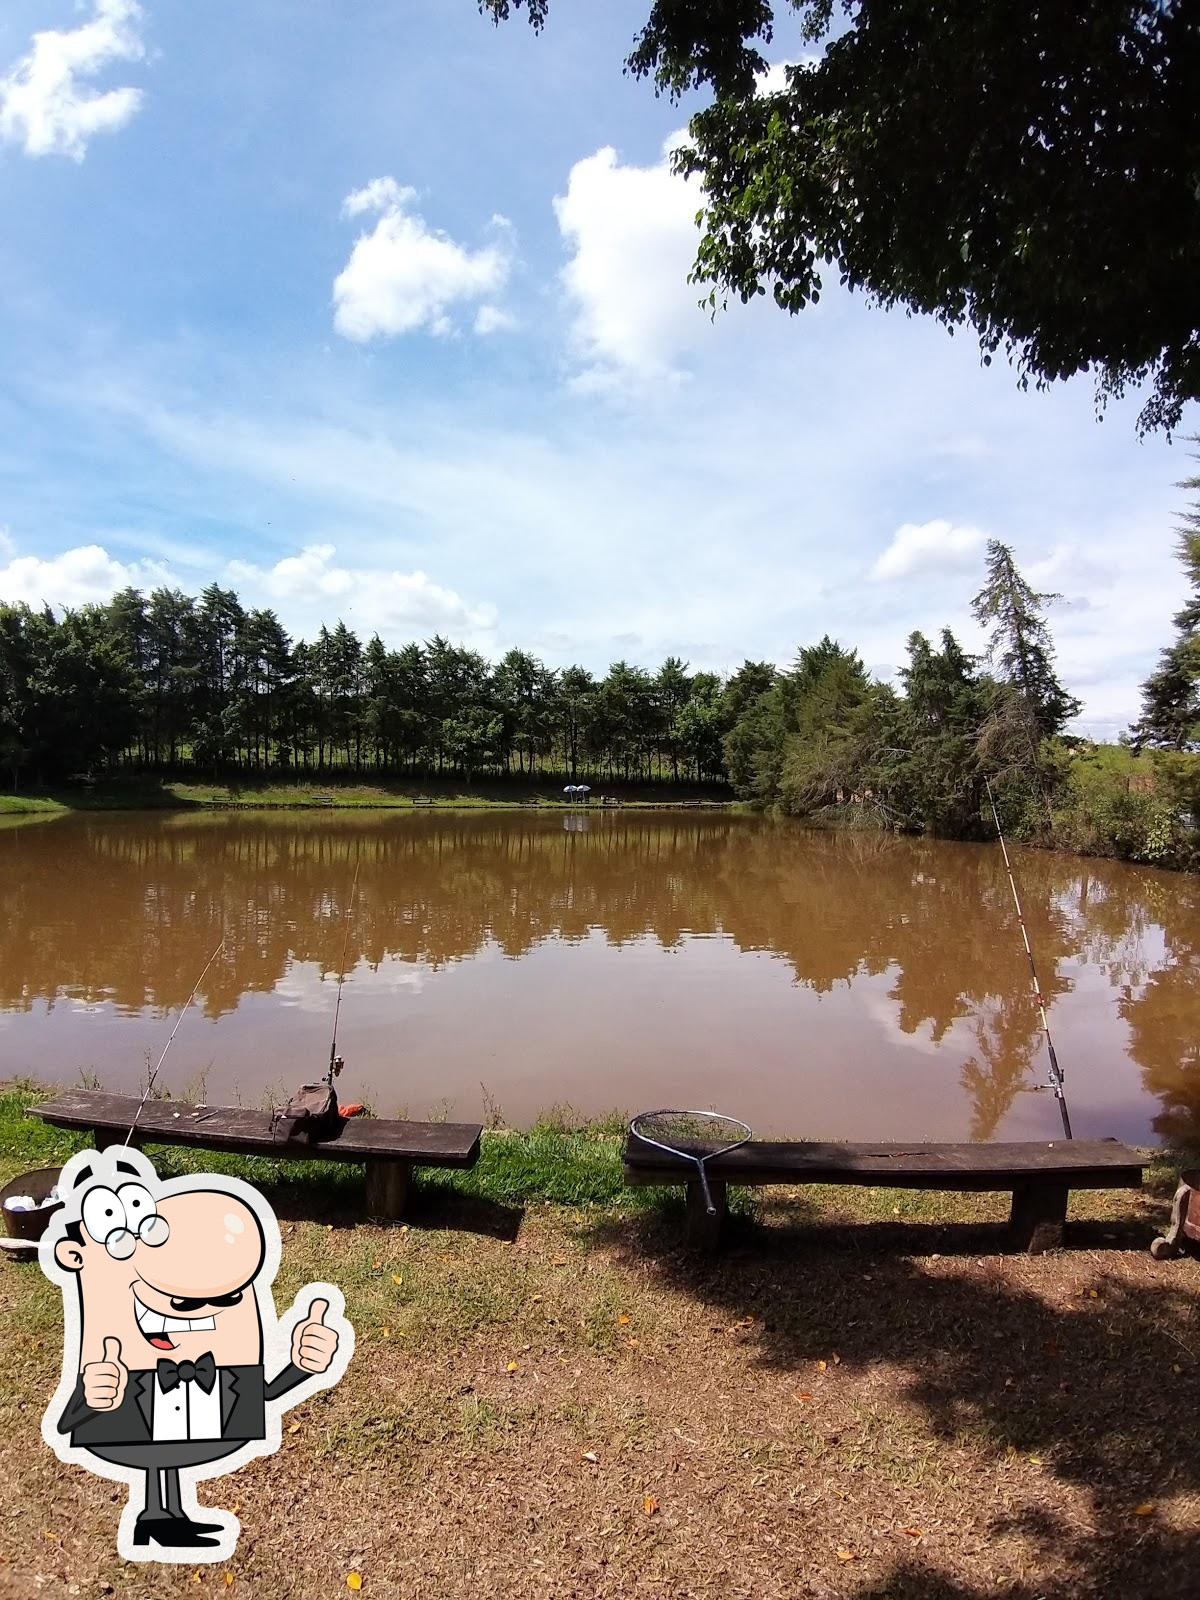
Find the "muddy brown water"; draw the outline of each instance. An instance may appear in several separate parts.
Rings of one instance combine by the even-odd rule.
[[[1022,945],[997,848],[824,831],[740,815],[680,811],[618,814],[456,813],[79,814],[0,830],[0,1073],[137,1090],[222,932],[227,940],[167,1058],[160,1086],[218,1103],[264,1104],[325,1067],[353,872],[360,864],[338,1045],[347,1062],[340,1093],[386,1113],[477,1118],[496,1108],[516,1126],[555,1106],[582,1116],[676,1104],[728,1109],[764,1133],[837,1138],[1054,1138],[1060,1131]],[[1021,849],[1015,860],[1077,1136],[1171,1142],[1200,1132],[1200,881],[1180,875]]]

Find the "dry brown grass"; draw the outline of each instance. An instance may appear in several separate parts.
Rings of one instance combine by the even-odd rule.
[[[1094,1596],[1185,1598],[1200,1593],[1200,1262],[1153,1263],[1144,1249],[1162,1204],[1123,1196],[1084,1197],[1067,1251],[1038,1258],[1001,1254],[999,1233],[985,1224],[912,1225],[899,1196],[809,1194],[768,1206],[717,1263],[696,1262],[678,1248],[678,1217],[537,1207],[523,1215],[431,1194],[408,1230],[284,1222],[283,1298],[315,1273],[343,1284],[360,1346],[344,1384],[294,1411],[280,1454],[204,1487],[202,1499],[239,1508],[243,1538],[229,1568],[129,1566],[114,1554],[121,1489],[56,1462],[37,1432],[59,1359],[57,1296],[32,1268],[0,1267],[2,1541],[0,1587],[12,1596],[254,1594],[264,1600],[344,1594],[347,1573],[362,1573],[364,1594],[428,1600],[473,1596],[792,1600],[806,1595],[933,1600]],[[1001,1202],[954,1197],[948,1216],[1000,1216]]]

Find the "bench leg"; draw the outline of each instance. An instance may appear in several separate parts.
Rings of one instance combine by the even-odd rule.
[[[710,1191],[716,1215],[710,1215],[707,1210],[701,1185],[697,1182],[688,1183],[686,1187],[686,1235],[689,1246],[706,1251],[714,1251],[719,1248],[727,1215],[727,1191],[725,1182],[710,1182]]]
[[[111,1147],[126,1144],[125,1133],[110,1129],[91,1129],[91,1147],[97,1151],[101,1152]],[[141,1146],[140,1135],[135,1132],[128,1140],[128,1146],[139,1150]]]
[[[367,1162],[365,1176],[365,1208],[368,1216],[395,1220],[403,1215],[408,1197],[411,1169],[410,1163],[401,1161]]]
[[[1069,1191],[1066,1186],[1037,1183],[1016,1188],[1013,1192],[1010,1225],[1014,1245],[1033,1255],[1062,1246]]]

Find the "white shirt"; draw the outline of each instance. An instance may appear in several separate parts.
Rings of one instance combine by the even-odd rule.
[[[167,1393],[162,1390],[157,1374],[154,1380],[153,1422],[152,1437],[155,1442],[219,1439],[222,1434],[220,1369],[209,1394],[197,1381],[180,1382]]]

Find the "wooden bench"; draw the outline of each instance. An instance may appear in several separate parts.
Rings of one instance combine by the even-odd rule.
[[[719,1243],[726,1214],[727,1185],[844,1184],[933,1190],[1012,1192],[1010,1223],[1014,1244],[1035,1254],[1061,1244],[1070,1189],[1141,1187],[1143,1162],[1136,1152],[1114,1140],[1041,1143],[900,1143],[864,1144],[753,1141],[709,1162],[706,1169],[717,1215],[707,1214],[694,1164],[655,1150],[630,1136],[624,1149],[625,1180],[632,1185],[687,1185],[687,1228],[689,1243],[712,1249]],[[688,1146],[703,1155],[705,1145]]]
[[[316,1141],[283,1138],[269,1111],[228,1107],[198,1106],[180,1101],[148,1099],[138,1120],[134,1143],[171,1144],[286,1160],[322,1160],[361,1163],[365,1168],[365,1208],[368,1215],[395,1219],[403,1214],[414,1165],[466,1169],[476,1165],[483,1126],[476,1124],[416,1122],[359,1117],[346,1120],[334,1136]],[[27,1113],[55,1126],[86,1132],[97,1150],[123,1142],[137,1112],[139,1097],[73,1089],[29,1108]]]

